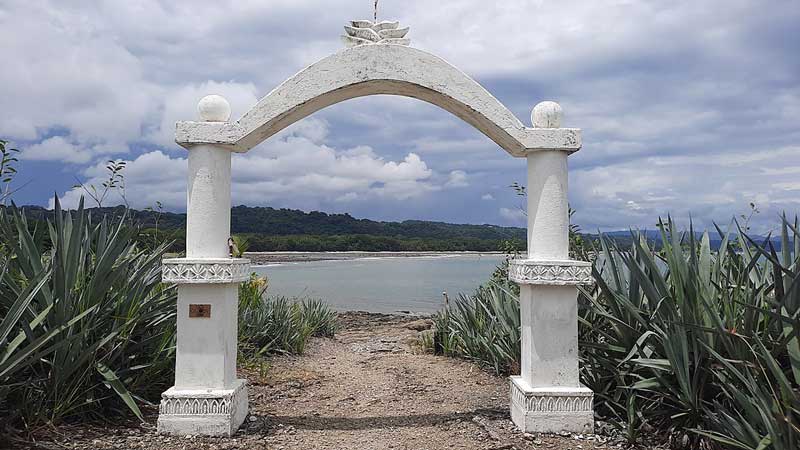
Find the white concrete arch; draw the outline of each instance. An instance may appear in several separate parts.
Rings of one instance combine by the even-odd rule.
[[[580,130],[564,128],[528,128],[510,111],[478,83],[443,59],[418,49],[401,45],[360,45],[335,53],[300,71],[262,98],[254,107],[235,122],[181,122],[177,124],[176,142],[185,146],[201,143],[222,144],[237,152],[245,152],[291,124],[323,108],[351,98],[380,94],[398,95],[419,99],[440,107],[473,126],[514,156],[524,156],[531,150],[560,148],[574,151],[580,148]]]
[[[580,129],[561,128],[562,109],[557,103],[547,101],[537,104],[531,113],[532,127],[525,126],[511,112],[474,80],[437,56],[407,46],[406,29],[399,29],[397,22],[354,21],[346,29],[345,43],[355,46],[336,53],[304,69],[273,90],[238,120],[230,123],[230,105],[219,95],[205,96],[198,105],[201,121],[176,123],[176,141],[188,150],[186,257],[163,260],[163,281],[178,284],[178,302],[175,385],[162,395],[157,429],[163,433],[182,435],[191,434],[233,435],[248,413],[246,382],[236,378],[238,283],[248,278],[250,265],[247,259],[232,258],[229,248],[231,197],[231,152],[245,152],[291,124],[327,106],[356,97],[379,94],[403,95],[438,105],[478,129],[513,156],[526,158],[528,169],[528,249],[526,258],[516,259],[509,266],[509,280],[520,284],[521,374],[510,379],[510,417],[522,430],[540,432],[591,432],[593,428],[592,391],[580,384],[577,351],[577,285],[592,282],[590,263],[569,259],[567,186],[567,157],[581,147]]]

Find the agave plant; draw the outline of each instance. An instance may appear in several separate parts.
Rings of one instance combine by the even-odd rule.
[[[445,309],[434,316],[434,324],[437,331],[437,342],[428,344],[440,346],[443,353],[447,355],[465,357],[491,369],[496,373],[511,373],[519,370],[520,352],[520,321],[518,297],[507,283],[491,282],[485,286],[479,287],[473,295],[461,295]]]
[[[643,430],[662,430],[657,434],[669,436],[674,447],[692,448],[795,449],[800,445],[800,237],[797,220],[784,220],[781,225],[780,251],[776,250],[770,238],[757,243],[735,224],[730,230],[715,229],[721,241],[718,251],[712,249],[710,233],[679,232],[673,221],[659,222],[660,240],[650,243],[643,234],[633,232],[631,249],[623,249],[602,236],[597,244],[593,286],[579,290],[579,332],[582,382],[595,392],[595,412],[619,428],[630,441],[638,441]],[[502,373],[512,371],[519,360],[518,299],[510,289],[480,288],[474,296],[463,296],[434,317],[439,342],[425,336],[428,347],[439,344],[445,354],[469,358]]]
[[[633,440],[641,422],[673,431],[672,435],[686,446],[709,446],[700,437],[711,438],[728,445],[736,441],[738,448],[757,448],[769,441],[774,448],[793,448],[777,446],[776,426],[795,443],[797,438],[797,359],[797,248],[799,240],[795,228],[784,220],[782,253],[780,259],[768,240],[757,244],[738,228],[729,233],[717,229],[722,242],[719,251],[712,252],[708,232],[698,238],[691,226],[688,233],[679,233],[671,220],[659,224],[661,251],[655,250],[642,236],[635,233],[631,251],[622,251],[605,239],[600,240],[600,256],[595,267],[596,287],[583,293],[581,320],[582,381],[593,389],[599,401],[598,410],[606,416],[615,417]],[[794,230],[794,253],[788,240],[789,230]]]
[[[260,299],[259,301],[240,301],[239,318],[239,337],[240,349],[246,357],[274,354],[302,354],[311,336],[332,337],[336,330],[336,313],[321,301],[314,299],[295,300],[280,296]],[[258,277],[253,277],[249,283],[258,283]]]
[[[174,353],[175,290],[160,285],[160,261],[164,246],[149,254],[138,249],[135,240],[138,230],[126,221],[95,220],[81,205],[75,212],[63,211],[56,199],[54,222],[32,224],[15,208],[0,212],[0,241],[9,256],[3,268],[0,307],[3,317],[0,333],[0,380],[6,388],[1,407],[8,413],[3,416],[10,422],[30,426],[78,415],[102,416],[108,413],[129,411],[141,418],[140,404],[156,396],[171,381]]]

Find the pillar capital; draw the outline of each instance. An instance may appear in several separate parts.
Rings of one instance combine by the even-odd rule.
[[[511,281],[523,285],[547,285],[554,286],[585,285],[593,282],[590,262],[571,260],[548,260],[514,259],[509,262],[508,276]]]
[[[162,281],[166,283],[185,284],[239,283],[248,279],[250,274],[250,260],[242,258],[170,258],[162,260]]]

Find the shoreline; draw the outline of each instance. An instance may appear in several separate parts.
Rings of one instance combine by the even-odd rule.
[[[487,252],[473,251],[451,252],[411,252],[383,251],[375,252],[353,251],[331,252],[292,252],[245,252],[243,257],[250,259],[253,265],[260,265],[280,263],[310,262],[321,261],[338,261],[353,260],[371,258],[411,258],[434,257],[463,256],[501,256],[505,253],[499,252]]]

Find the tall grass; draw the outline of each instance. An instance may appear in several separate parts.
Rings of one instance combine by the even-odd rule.
[[[336,313],[320,300],[314,299],[291,299],[284,297],[266,297],[267,280],[252,273],[250,280],[240,285],[239,332],[240,350],[245,357],[260,356],[279,353],[302,354],[311,336],[333,337],[336,330]]]
[[[0,240],[3,256],[0,289],[0,415],[4,427],[21,426],[28,428],[73,417],[101,417],[110,412],[130,412],[142,418],[138,404],[156,398],[171,381],[174,347],[175,289],[160,286],[160,262],[163,246],[150,253],[141,252],[134,243],[137,230],[121,221],[113,224],[105,219],[96,220],[81,206],[74,212],[62,211],[57,200],[54,221],[37,225],[29,224],[22,213],[13,207],[0,212]]]
[[[641,429],[657,429],[678,448],[796,449],[800,447],[800,240],[797,220],[790,222],[784,218],[780,226],[781,248],[779,253],[770,240],[756,242],[736,226],[731,232],[715,230],[722,240],[719,250],[712,252],[709,232],[698,236],[691,227],[687,233],[679,232],[672,221],[658,223],[661,234],[659,249],[635,232],[631,250],[622,250],[606,238],[600,238],[594,270],[595,286],[581,290],[579,301],[581,380],[595,392],[595,411],[604,419],[618,426],[632,442],[640,438]],[[518,359],[519,331],[510,327],[518,299],[513,295],[496,296],[499,302],[489,301],[486,292],[499,287],[489,287],[461,300],[436,316],[436,328],[447,330],[445,353],[474,359],[502,374],[514,370]]]

